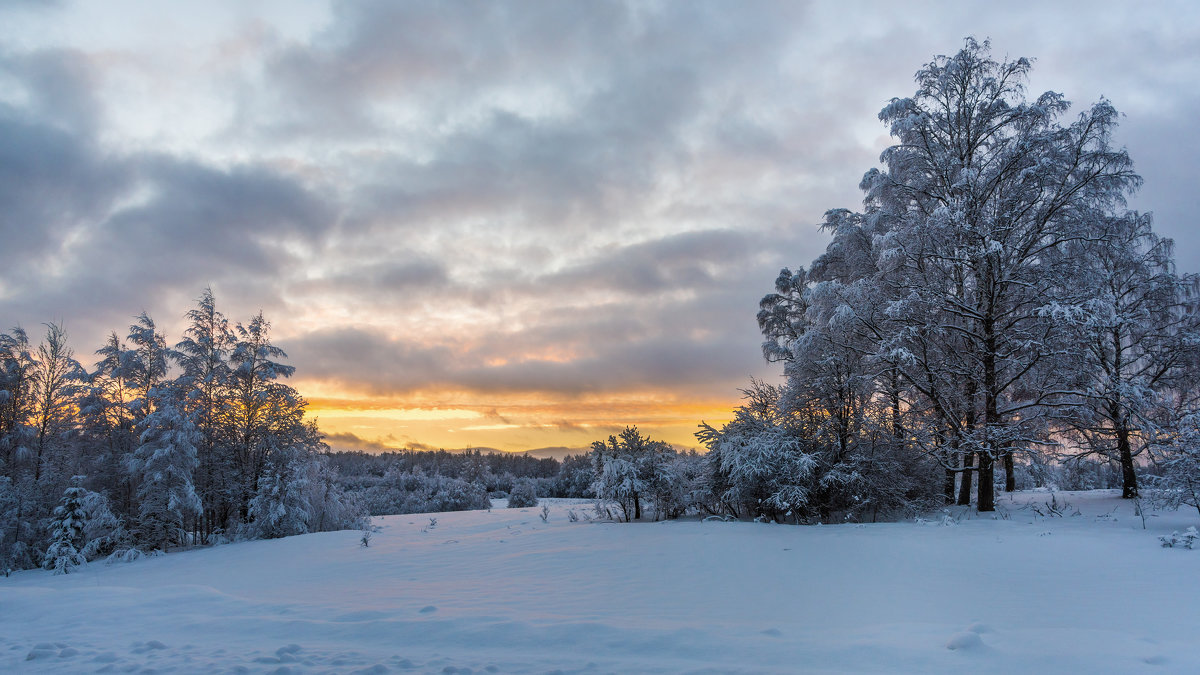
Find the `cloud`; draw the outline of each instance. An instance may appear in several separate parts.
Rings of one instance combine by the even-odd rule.
[[[350,432],[326,433],[324,439],[333,452],[363,452],[371,454],[378,454],[408,450],[427,451],[438,450],[435,446],[409,440],[402,442],[394,436],[389,435],[377,440],[368,440]]]
[[[142,308],[161,309],[165,299],[191,298],[214,281],[232,290],[254,287],[252,303],[269,302],[296,259],[294,247],[315,247],[337,216],[328,198],[296,178],[259,161],[220,166],[205,160],[144,152],[124,152],[105,148],[97,141],[95,98],[87,91],[95,81],[85,75],[87,60],[77,54],[53,52],[6,60],[6,72],[31,92],[25,105],[0,104],[0,136],[10,140],[0,147],[0,231],[6,243],[0,254],[5,273],[0,285],[0,312],[15,318],[36,321],[64,317],[94,339],[100,321],[120,315],[119,325]],[[185,309],[176,304],[165,311],[178,315]]]
[[[63,317],[85,353],[143,308],[171,333],[200,289],[212,284],[222,309],[235,320],[263,308],[304,382],[336,384],[373,395],[408,395],[440,387],[477,396],[499,425],[515,419],[499,401],[528,392],[565,397],[608,396],[631,390],[731,399],[747,376],[773,373],[760,359],[754,313],[780,267],[809,264],[828,240],[815,226],[825,209],[859,204],[858,181],[890,141],[875,115],[890,97],[912,94],[912,73],[935,54],[953,52],[966,34],[991,37],[997,54],[1038,56],[1031,89],[1055,88],[1081,103],[1106,95],[1128,115],[1119,134],[1148,181],[1135,206],[1156,212],[1159,230],[1178,239],[1181,270],[1200,269],[1190,217],[1196,202],[1188,168],[1200,149],[1190,124],[1200,113],[1200,98],[1186,86],[1200,68],[1200,27],[1189,4],[1084,11],[1079,5],[966,6],[951,2],[910,6],[751,2],[732,9],[723,3],[387,2],[380,0],[274,14],[268,5],[177,16],[178,9],[147,9],[147,25],[191,27],[151,39],[130,22],[66,6],[31,12],[2,8],[0,71],[0,316],[29,325]]]

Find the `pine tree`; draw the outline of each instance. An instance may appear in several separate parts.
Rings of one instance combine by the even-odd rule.
[[[260,538],[276,538],[308,533],[311,508],[308,499],[310,493],[308,472],[310,459],[304,449],[292,447],[273,452],[258,482],[258,488],[248,506],[252,532]]]
[[[192,476],[197,466],[196,451],[200,436],[191,420],[180,411],[177,392],[155,391],[154,411],[143,421],[133,467],[142,477],[138,491],[139,511],[136,537],[140,545],[146,548],[166,550],[169,546],[188,544],[187,526],[201,511],[201,503],[193,487]]]
[[[248,518],[249,501],[258,493],[258,480],[264,469],[272,444],[295,434],[302,423],[305,402],[295,390],[276,380],[292,376],[295,369],[278,361],[288,355],[270,341],[270,324],[260,311],[246,326],[240,323],[236,326],[237,340],[229,359],[231,374],[230,378],[233,414],[229,417],[237,472],[241,479],[239,505],[244,521]]]
[[[178,384],[188,392],[184,407],[200,435],[197,451],[199,465],[196,477],[196,491],[203,504],[203,513],[197,524],[197,535],[203,541],[228,523],[234,509],[230,498],[229,443],[225,433],[229,402],[230,375],[228,358],[235,339],[225,316],[217,310],[211,288],[206,288],[194,308],[185,314],[190,323],[172,355],[182,370]]]
[[[86,495],[86,490],[76,484],[65,489],[59,506],[55,508],[49,528],[51,540],[45,555],[43,566],[57,574],[68,574],[86,563],[86,559],[81,552],[84,546],[84,533],[89,516],[83,507],[83,500]],[[82,480],[82,477],[76,477],[76,483]]]

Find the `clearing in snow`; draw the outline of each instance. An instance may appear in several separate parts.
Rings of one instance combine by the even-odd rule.
[[[1159,538],[1197,523],[1194,511],[1166,512],[1139,517],[1117,491],[1020,493],[1003,498],[995,515],[952,510],[931,519],[905,523],[798,527],[763,523],[679,521],[625,524],[589,522],[590,505],[552,499],[546,523],[537,508],[380,517],[369,547],[360,546],[361,532],[347,531],[247,542],[110,565],[96,563],[66,577],[31,570],[0,579],[0,671],[128,672],[146,669],[192,672],[581,672],[1200,672],[1200,550],[1160,547]]]

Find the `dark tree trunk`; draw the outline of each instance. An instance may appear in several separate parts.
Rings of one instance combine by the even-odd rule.
[[[1005,473],[1005,492],[1013,492],[1016,490],[1015,483],[1015,472],[1013,456],[1011,451],[1006,451],[1003,456],[1003,461]]]
[[[1139,494],[1131,447],[1129,430],[1120,426],[1117,431],[1118,448],[1123,478],[1122,497],[1128,499],[1137,498]]]
[[[983,320],[984,348],[982,363],[983,369],[984,419],[985,442],[983,450],[979,452],[979,483],[977,491],[977,511],[982,512],[990,512],[995,510],[994,480],[994,468],[996,453],[994,434],[999,427],[1000,417],[998,410],[999,387],[997,373],[997,344],[994,328],[994,305],[990,300]]]
[[[994,459],[989,451],[979,452],[979,482],[977,494],[977,511],[982,512],[990,512],[995,510],[994,479]]]
[[[958,497],[957,505],[969,505],[971,501],[972,484],[974,468],[973,468],[975,453],[970,451],[963,456],[963,466]]]
[[[944,503],[950,505],[955,503],[955,484],[956,472],[948,467],[945,472],[943,488],[944,498]]]

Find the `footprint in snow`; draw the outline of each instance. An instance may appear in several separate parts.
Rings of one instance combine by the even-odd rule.
[[[425,614],[434,613],[439,609],[435,606],[430,605],[426,606],[419,610],[419,613]]]
[[[53,644],[47,643],[38,643],[27,655],[25,660],[29,661],[47,658],[55,656],[59,650]]]
[[[770,628],[762,631],[761,630],[761,634],[771,637],[782,637],[782,632],[777,628]]]
[[[978,633],[969,631],[965,631],[956,634],[950,638],[946,645],[947,649],[955,651],[968,651],[977,650],[983,648],[984,644]]]

